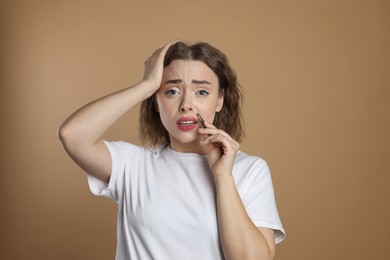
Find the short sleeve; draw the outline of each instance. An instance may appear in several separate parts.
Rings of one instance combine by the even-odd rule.
[[[112,164],[112,168],[109,183],[107,184],[104,182],[87,173],[88,184],[91,191],[94,195],[99,196],[103,196],[111,199],[117,202],[119,199],[119,194],[121,194],[122,185],[124,176],[126,156],[126,151],[124,143],[120,141],[114,142],[103,141],[109,151],[111,158]]]
[[[245,192],[242,196],[243,202],[249,216],[253,222],[258,227],[264,227],[272,229],[275,231],[275,243],[280,243],[285,237],[285,232],[281,223],[276,204],[271,176],[269,168],[266,162],[258,157],[250,167],[248,172],[247,187]]]

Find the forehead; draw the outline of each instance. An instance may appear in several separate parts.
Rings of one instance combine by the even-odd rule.
[[[206,80],[211,81],[214,83],[218,83],[218,79],[216,74],[202,61],[190,60],[173,60],[170,65],[164,68],[163,75],[163,80],[173,79],[192,80]]]

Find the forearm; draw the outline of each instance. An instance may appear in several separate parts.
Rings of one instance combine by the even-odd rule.
[[[149,86],[146,82],[142,81],[140,83],[128,88],[116,92],[103,97],[88,104],[78,110],[69,117],[61,126],[59,130],[60,137],[63,142],[74,142],[78,144],[93,144],[97,142],[107,130],[109,128],[128,111],[136,105],[148,97],[153,94],[153,86]]]
[[[215,176],[217,195],[217,206],[219,229],[221,242],[224,254],[226,259],[272,259],[272,253],[266,239],[257,227],[253,223],[250,219],[244,207],[235,185],[233,177],[231,175]]]
[[[111,177],[112,163],[109,151],[102,140],[103,134],[118,120],[137,104],[151,96],[160,88],[163,71],[163,63],[166,52],[172,44],[172,42],[157,50],[145,61],[144,68],[144,74],[141,82],[133,86],[108,95],[90,103],[81,108],[71,115],[60,127],[58,133],[60,141],[67,152],[76,163],[88,173],[104,182],[108,183]]]

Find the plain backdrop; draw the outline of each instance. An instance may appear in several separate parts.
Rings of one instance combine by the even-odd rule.
[[[244,111],[247,136],[240,147],[243,151],[265,158],[271,169],[279,212],[287,234],[286,240],[277,246],[276,260],[385,259],[390,258],[390,192],[389,151],[390,116],[390,1],[303,0],[291,1],[198,1],[176,0],[157,1],[105,0],[15,0],[2,1],[0,7],[0,54],[1,172],[0,259],[114,259],[116,243],[116,204],[107,199],[93,196],[88,188],[85,174],[67,156],[58,142],[56,131],[64,119],[81,106],[101,96],[136,83],[142,78],[144,60],[157,48],[171,40],[178,39],[188,42],[207,41],[226,53],[237,73],[245,95]],[[106,134],[105,139],[124,140],[138,144],[138,107],[131,111]]]

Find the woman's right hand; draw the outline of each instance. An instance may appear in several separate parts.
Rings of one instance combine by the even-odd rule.
[[[162,76],[164,67],[163,65],[165,56],[169,48],[178,41],[171,41],[161,48],[157,49],[150,57],[146,59],[145,63],[143,80],[142,81],[146,82],[152,86],[155,92],[156,91],[157,91],[161,85]]]

